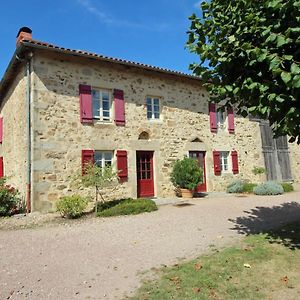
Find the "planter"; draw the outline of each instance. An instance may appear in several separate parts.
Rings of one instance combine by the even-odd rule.
[[[192,191],[188,189],[184,189],[180,188],[181,196],[183,198],[193,198],[193,191]]]

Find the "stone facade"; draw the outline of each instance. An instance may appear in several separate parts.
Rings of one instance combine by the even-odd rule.
[[[172,163],[192,151],[205,151],[207,191],[223,191],[228,183],[237,177],[257,181],[257,177],[251,173],[254,166],[264,167],[259,124],[246,118],[235,116],[235,134],[230,134],[225,126],[216,133],[211,133],[208,108],[208,94],[199,80],[190,78],[126,66],[120,64],[75,57],[68,55],[54,55],[49,52],[36,50],[32,62],[31,84],[32,96],[32,210],[48,211],[53,209],[55,201],[64,195],[82,192],[75,189],[70,183],[70,176],[81,170],[81,150],[86,149],[118,151],[116,150],[126,150],[128,154],[128,181],[121,184],[109,198],[137,197],[136,151],[145,150],[154,151],[154,188],[156,197],[174,197],[174,188],[169,179]],[[5,132],[2,152],[4,157],[7,175],[11,176],[11,182],[22,191],[25,191],[26,177],[26,141],[25,78],[22,71],[17,77],[7,96],[8,101],[3,101],[1,114],[5,116]],[[117,89],[124,90],[126,123],[124,127],[108,124],[81,124],[80,120],[78,84],[85,84],[109,90]],[[238,151],[239,174],[233,175],[232,171],[218,176],[214,175],[213,150],[222,151]],[[161,120],[148,120],[145,100],[147,96],[158,96],[161,100]],[[293,173],[295,180],[300,181],[299,167],[300,162],[299,147],[294,145],[290,149],[297,159],[292,159]],[[149,140],[139,140],[139,134],[145,131],[149,134]],[[19,107],[18,111],[13,111],[13,107]]]

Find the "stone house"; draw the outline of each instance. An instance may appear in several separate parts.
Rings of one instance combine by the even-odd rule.
[[[268,179],[300,181],[300,160],[299,147],[293,144],[288,146],[285,138],[277,141],[272,138],[267,124],[235,115],[233,109],[229,108],[221,113],[214,104],[209,104],[208,94],[198,77],[156,67],[82,51],[63,48],[32,39],[32,34],[30,28],[24,27],[18,32],[16,49],[0,84],[0,176],[6,175],[10,183],[20,190],[27,202],[28,210],[48,211],[54,208],[53,203],[62,196],[79,192],[70,187],[70,176],[80,170],[85,162],[94,161],[99,165],[112,164],[119,172],[120,182],[112,197],[116,198],[133,197],[174,197],[174,188],[169,179],[173,161],[187,155],[195,158],[204,169],[204,183],[198,187],[198,192],[223,191],[228,183],[236,178],[246,178],[252,181],[258,180],[252,172],[254,166],[266,167]]]

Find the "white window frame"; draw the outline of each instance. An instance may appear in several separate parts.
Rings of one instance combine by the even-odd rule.
[[[94,155],[95,164],[100,167],[104,170],[106,165],[106,162],[110,161],[110,164],[113,168],[114,156],[114,151],[102,150],[95,150]],[[111,159],[109,160],[105,159],[105,154],[107,154],[107,153],[111,154]],[[101,158],[100,160],[96,160],[96,154],[101,154]],[[101,163],[99,164],[96,162],[100,161]]]
[[[113,121],[113,114],[112,95],[112,91],[108,89],[94,88],[93,86],[92,91],[92,101],[93,119],[96,121],[106,123],[112,123]],[[109,112],[109,117],[104,117],[103,114],[103,93],[108,93],[109,101],[109,110],[104,110]],[[97,100],[100,102],[99,114],[97,115],[94,114],[94,101],[98,101]],[[96,99],[94,97],[93,92],[96,91],[99,93],[99,99]]]
[[[230,159],[230,151],[220,151],[220,163],[221,173],[229,173],[230,171],[231,166]],[[227,159],[227,165],[225,162]],[[224,167],[227,166],[227,169]]]
[[[161,98],[156,96],[148,96],[146,97],[146,101],[147,119],[150,120],[161,120]],[[157,106],[157,105],[154,104],[154,100],[158,100],[158,113],[159,114],[158,119],[156,116],[155,118],[155,113],[157,113],[157,111],[154,110],[154,107]],[[150,107],[151,105],[151,109],[149,111],[148,109],[149,103],[148,105],[148,100],[149,98],[151,102]],[[149,112],[151,113],[151,117],[149,119],[148,115],[148,111]]]

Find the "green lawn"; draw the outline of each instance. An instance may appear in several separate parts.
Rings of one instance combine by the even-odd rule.
[[[195,260],[174,266],[170,268],[165,268],[159,271],[159,279],[153,281],[145,282],[132,299],[155,299],[159,300],[164,299],[208,299],[300,299],[300,222],[292,224],[281,229],[267,234],[250,235],[243,240],[238,246],[227,248],[219,252],[217,251],[209,255],[201,256]]]

